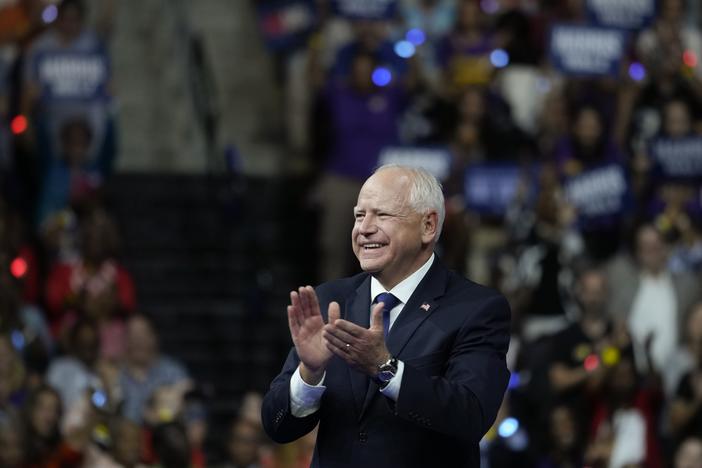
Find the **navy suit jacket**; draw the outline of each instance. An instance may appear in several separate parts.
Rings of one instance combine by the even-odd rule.
[[[308,433],[319,423],[319,429],[312,467],[479,467],[479,441],[494,421],[509,379],[505,358],[509,342],[510,310],[506,299],[495,291],[472,282],[448,270],[436,259],[392,326],[386,344],[390,352],[405,364],[398,400],[394,402],[380,393],[377,385],[364,374],[351,368],[341,358],[333,357],[326,370],[325,391],[318,411],[304,418],[295,417],[290,413],[289,380],[300,362],[293,347],[282,370],[274,380],[263,401],[262,418],[265,430],[272,439],[281,443],[290,442]],[[344,319],[368,328],[370,317],[370,275],[362,274],[322,284],[316,290],[324,317],[331,301],[339,302]]]

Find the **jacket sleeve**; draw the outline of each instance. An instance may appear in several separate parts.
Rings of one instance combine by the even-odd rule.
[[[470,304],[478,310],[469,315],[458,331],[454,344],[445,366],[445,372],[440,376],[431,376],[409,364],[405,363],[400,393],[394,408],[395,414],[426,428],[477,444],[494,422],[509,380],[505,357],[509,343],[510,323],[510,309],[505,297],[494,295],[477,304]]]
[[[281,372],[273,381],[263,400],[262,407],[262,421],[265,431],[272,440],[279,443],[286,443],[294,441],[312,431],[319,421],[319,410],[308,416],[301,418],[296,417],[291,413],[290,400],[290,381],[291,377],[299,365],[299,359],[293,347],[288,356]]]

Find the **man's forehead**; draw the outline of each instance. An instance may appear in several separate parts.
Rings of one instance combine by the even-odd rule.
[[[407,194],[396,190],[389,189],[387,190],[372,190],[366,191],[362,190],[359,194],[354,210],[394,209],[396,210],[404,208],[408,203],[408,199]]]

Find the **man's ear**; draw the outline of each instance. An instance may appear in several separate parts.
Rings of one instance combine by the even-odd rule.
[[[422,222],[422,241],[425,243],[429,243],[436,240],[438,229],[438,215],[435,211],[431,211],[423,215]]]

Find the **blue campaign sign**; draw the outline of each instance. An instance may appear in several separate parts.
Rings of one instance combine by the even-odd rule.
[[[581,218],[594,218],[611,216],[621,214],[624,209],[629,190],[626,176],[622,167],[615,164],[611,164],[586,171],[565,181],[565,193],[568,200],[577,210]]]
[[[291,50],[303,45],[305,40],[317,23],[317,13],[316,8],[312,0],[268,0],[263,2],[259,2],[257,6],[257,12],[259,27],[268,48],[277,51]]]
[[[611,28],[559,24],[552,27],[549,46],[551,63],[564,74],[590,76],[614,76],[618,74],[621,62],[625,52],[627,35],[623,30]]]
[[[392,164],[396,164],[425,169],[441,181],[446,180],[450,172],[452,158],[449,152],[445,148],[439,147],[388,147],[383,150],[379,156],[378,161],[378,165]]]
[[[524,183],[526,175],[524,169],[516,165],[498,164],[473,164],[466,169],[464,183],[464,194],[467,208],[483,214],[498,216],[504,216],[505,212],[515,199],[520,185]]]
[[[702,137],[696,136],[681,138],[660,138],[653,141],[650,147],[650,154],[657,171],[664,177],[679,179],[694,179],[702,177]]]
[[[342,16],[352,19],[390,19],[395,15],[397,6],[397,0],[334,0],[334,5],[336,13]]]
[[[639,30],[651,24],[656,12],[656,0],[586,0],[586,8],[588,17],[592,23],[602,26],[619,28],[631,30]]]
[[[54,51],[39,53],[34,64],[36,77],[42,89],[43,98],[49,100],[91,100],[106,96],[107,91],[106,87],[110,76],[109,64],[106,54],[99,50],[92,52],[82,52],[76,51],[58,52]]]

